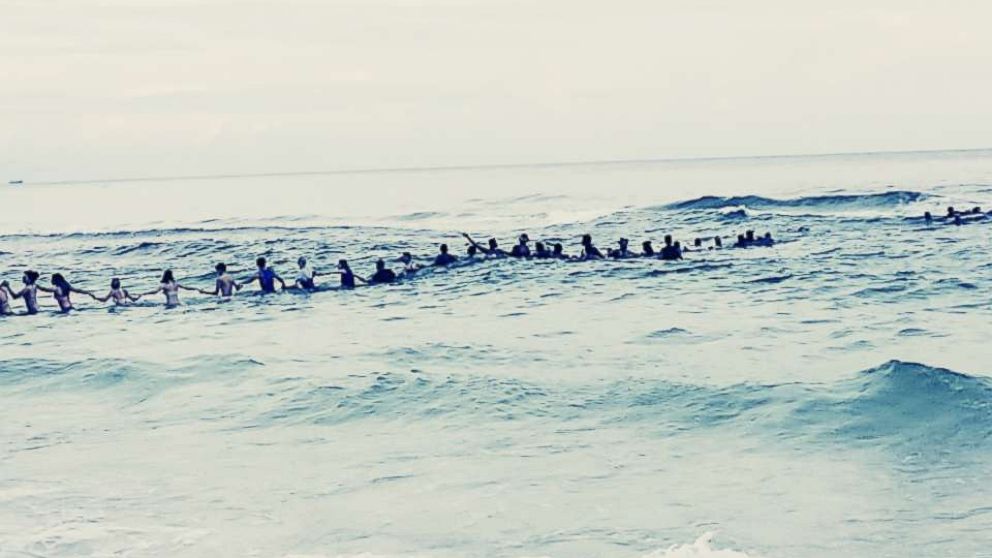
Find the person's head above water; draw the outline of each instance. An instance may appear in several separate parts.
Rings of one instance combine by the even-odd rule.
[[[468,256],[472,257],[476,256],[476,255],[478,251],[477,247],[473,244],[474,245],[469,245],[467,248],[467,252]]]
[[[528,234],[524,233],[519,236],[518,240],[520,245],[525,245],[530,242],[530,240]]]
[[[654,249],[651,241],[645,241],[643,242],[642,243],[642,248],[643,252],[647,255],[653,255],[654,253]]]
[[[347,260],[343,259],[342,259],[338,262],[337,266],[339,269],[346,270],[346,271],[350,269]]]
[[[263,257],[259,257],[256,261],[256,265],[259,269],[263,269],[265,268],[267,264],[267,260]]]
[[[563,247],[561,243],[555,243],[553,246],[553,254],[556,256],[562,256],[563,254]]]
[[[713,238],[715,246],[720,247],[722,247],[722,241],[721,237],[717,236],[716,236]]]
[[[628,248],[629,244],[629,240],[626,238],[620,238],[618,242],[621,251],[626,251]]]
[[[697,238],[694,239],[694,246],[697,247],[701,247],[702,245],[702,239],[697,237]]]
[[[173,273],[171,269],[166,269],[164,272],[160,282],[163,284],[174,283],[175,281]]]
[[[116,290],[121,288],[121,283],[120,279],[115,277],[116,278],[112,278],[110,285],[111,289]]]
[[[743,245],[746,243],[746,239],[744,234],[739,234],[737,238],[738,244]]]
[[[947,216],[950,217],[954,216],[956,212],[953,206],[949,206],[947,209]]]
[[[382,270],[385,268],[385,264],[384,260],[380,258],[376,261],[375,265],[377,270]]]
[[[488,245],[489,249],[494,250],[498,249],[498,243],[496,239],[491,237],[488,241]]]
[[[543,242],[539,241],[538,240],[535,244],[535,249],[538,253],[542,253],[546,252],[546,248]]]
[[[753,230],[747,230],[746,233],[745,238],[749,241],[754,241],[755,238],[755,234]]]
[[[307,265],[307,259],[304,257],[299,257],[297,263],[299,268],[305,268]]]
[[[592,238],[590,234],[583,234],[581,240],[581,244],[584,246],[590,246],[592,243]]]
[[[215,269],[218,275],[222,275],[226,273],[227,269],[227,267],[225,263],[221,262],[216,264]]]
[[[664,241],[666,246],[672,246],[673,243],[673,239],[671,235],[665,235],[664,237]]]
[[[930,211],[926,211],[924,214],[924,219],[927,221],[931,221],[932,219],[932,215]]]
[[[412,254],[409,252],[403,252],[397,261],[402,262],[400,263],[408,264],[412,262]]]
[[[972,213],[974,214],[978,214],[981,213],[981,209],[980,206],[976,206],[972,209]]]
[[[439,247],[439,252],[442,254],[447,254],[449,250],[449,248],[447,244],[441,244]],[[474,246],[469,247],[474,249]]]
[[[39,273],[33,270],[26,270],[23,275],[22,280],[25,285],[34,285],[40,277]]]

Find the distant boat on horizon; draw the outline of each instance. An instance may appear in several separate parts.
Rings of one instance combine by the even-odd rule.
[[[10,185],[21,185],[23,184],[23,180],[12,180],[7,183]]]

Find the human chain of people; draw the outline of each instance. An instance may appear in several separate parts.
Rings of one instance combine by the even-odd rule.
[[[605,253],[595,246],[591,234],[582,235],[579,255],[566,255],[562,243],[538,241],[532,246],[528,234],[521,234],[511,250],[504,250],[494,237],[482,245],[466,233],[461,233],[467,242],[466,253],[460,257],[450,253],[448,244],[440,244],[436,255],[426,264],[417,263],[411,253],[405,251],[396,261],[404,266],[399,272],[389,268],[381,257],[376,261],[374,273],[367,277],[357,276],[346,259],[339,260],[334,271],[317,272],[305,257],[298,258],[298,273],[290,285],[269,264],[265,256],[256,259],[256,271],[250,276],[239,280],[232,276],[224,262],[215,264],[216,279],[213,288],[202,289],[179,282],[170,268],[164,271],[157,287],[146,292],[134,293],[126,288],[119,277],[112,278],[107,292],[103,296],[71,284],[63,273],[52,273],[49,286],[39,284],[41,274],[33,269],[24,271],[22,277],[23,286],[15,291],[7,280],[0,283],[0,315],[13,316],[12,300],[23,300],[26,309],[21,315],[34,315],[40,312],[39,292],[51,294],[61,313],[68,313],[74,309],[72,295],[77,294],[89,297],[96,302],[125,306],[154,295],[163,295],[167,307],[180,306],[180,291],[189,291],[215,297],[230,298],[243,289],[257,283],[260,293],[275,293],[281,290],[297,290],[311,292],[334,289],[352,289],[360,284],[373,285],[389,284],[414,275],[426,267],[444,268],[486,259],[506,258],[575,261],[640,258],[648,258],[669,261],[682,260],[686,252],[723,249],[722,237],[695,238],[691,248],[685,248],[669,234],[664,237],[664,246],[657,250],[650,239],[642,242],[640,251],[631,250],[629,239],[619,238],[616,248],[608,248]],[[757,237],[752,229],[738,235],[731,247],[742,248],[775,245],[771,233]],[[318,276],[338,275],[339,286],[318,285]]]

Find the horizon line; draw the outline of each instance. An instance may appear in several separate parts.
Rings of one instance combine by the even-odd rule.
[[[422,166],[342,169],[299,171],[282,171],[247,173],[217,173],[213,174],[68,180],[48,180],[35,182],[19,179],[10,180],[7,186],[47,186],[80,184],[209,180],[219,180],[245,178],[267,178],[336,175],[388,173],[414,173],[535,168],[551,168],[659,163],[686,163],[753,159],[764,160],[775,159],[820,158],[863,156],[905,155],[947,153],[963,153],[992,151],[992,147],[979,148],[935,149],[854,152],[811,153],[690,157],[676,157],[543,162],[533,163],[504,163]]]

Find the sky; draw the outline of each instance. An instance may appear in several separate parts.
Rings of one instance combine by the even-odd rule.
[[[64,180],[349,169],[992,147],[992,73],[987,69],[992,50],[992,2],[924,2],[905,0],[810,2],[781,1],[389,0],[0,0],[0,179]]]

